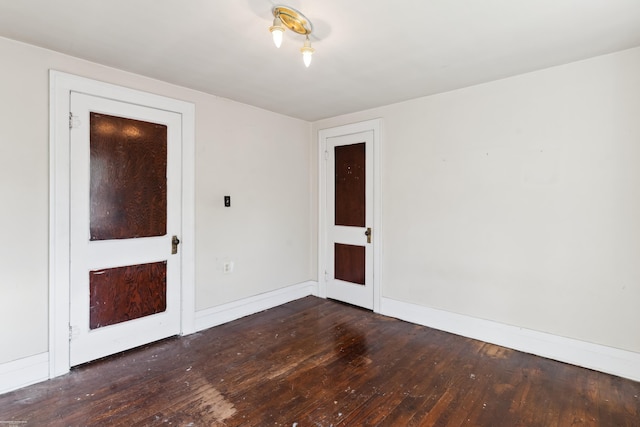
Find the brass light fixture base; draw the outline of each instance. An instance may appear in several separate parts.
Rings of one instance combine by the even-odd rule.
[[[285,25],[285,27],[296,33],[307,36],[312,33],[313,27],[310,21],[300,12],[288,6],[273,6],[272,12],[275,18],[279,18],[281,22]]]

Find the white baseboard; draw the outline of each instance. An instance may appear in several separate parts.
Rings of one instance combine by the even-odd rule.
[[[382,298],[381,314],[444,331],[559,361],[611,374],[640,382],[640,353],[623,350],[573,339],[476,318],[386,298]]]
[[[394,300],[382,297],[380,314],[389,316],[463,336],[499,345],[528,353],[615,375],[640,382],[640,354],[632,352],[499,323]],[[231,321],[311,295],[318,295],[318,282],[309,281],[208,309],[196,312],[196,330],[199,331]],[[49,379],[49,353],[45,352],[32,356],[6,363],[0,364],[0,394]]]
[[[317,295],[318,289],[318,283],[314,281],[309,281],[301,283],[229,303],[196,312],[195,321],[196,332],[215,326],[222,324],[271,308],[311,295]]]
[[[49,354],[47,352],[1,364],[0,365],[0,394],[14,390],[39,382],[49,379]]]

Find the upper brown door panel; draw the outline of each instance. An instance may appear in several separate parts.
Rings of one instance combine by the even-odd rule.
[[[366,151],[365,143],[359,143],[355,144],[338,146],[335,147],[335,225],[365,227],[366,211],[365,207],[366,171]]]
[[[159,124],[91,112],[90,120],[90,240],[104,240],[159,236],[166,235],[167,187],[167,126]]]

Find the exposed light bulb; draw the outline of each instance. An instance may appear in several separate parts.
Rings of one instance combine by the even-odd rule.
[[[311,63],[312,57],[312,52],[308,51],[304,51],[306,52],[303,52],[303,60],[306,67],[309,67]]]
[[[314,51],[314,50],[311,46],[310,39],[309,41],[308,35],[303,46],[300,50],[303,56],[303,60],[306,67],[309,67],[312,59],[312,55]]]
[[[278,17],[275,17],[272,25],[269,29],[272,35],[274,43],[277,48],[280,48],[283,40],[284,28],[282,25],[282,23]]]

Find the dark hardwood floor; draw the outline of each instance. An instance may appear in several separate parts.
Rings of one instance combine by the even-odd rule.
[[[186,337],[173,338],[75,368],[70,374],[0,396],[0,425],[35,426],[148,426],[152,425],[199,426],[415,426],[640,426],[640,383],[576,367],[396,320],[330,301],[309,297]]]

